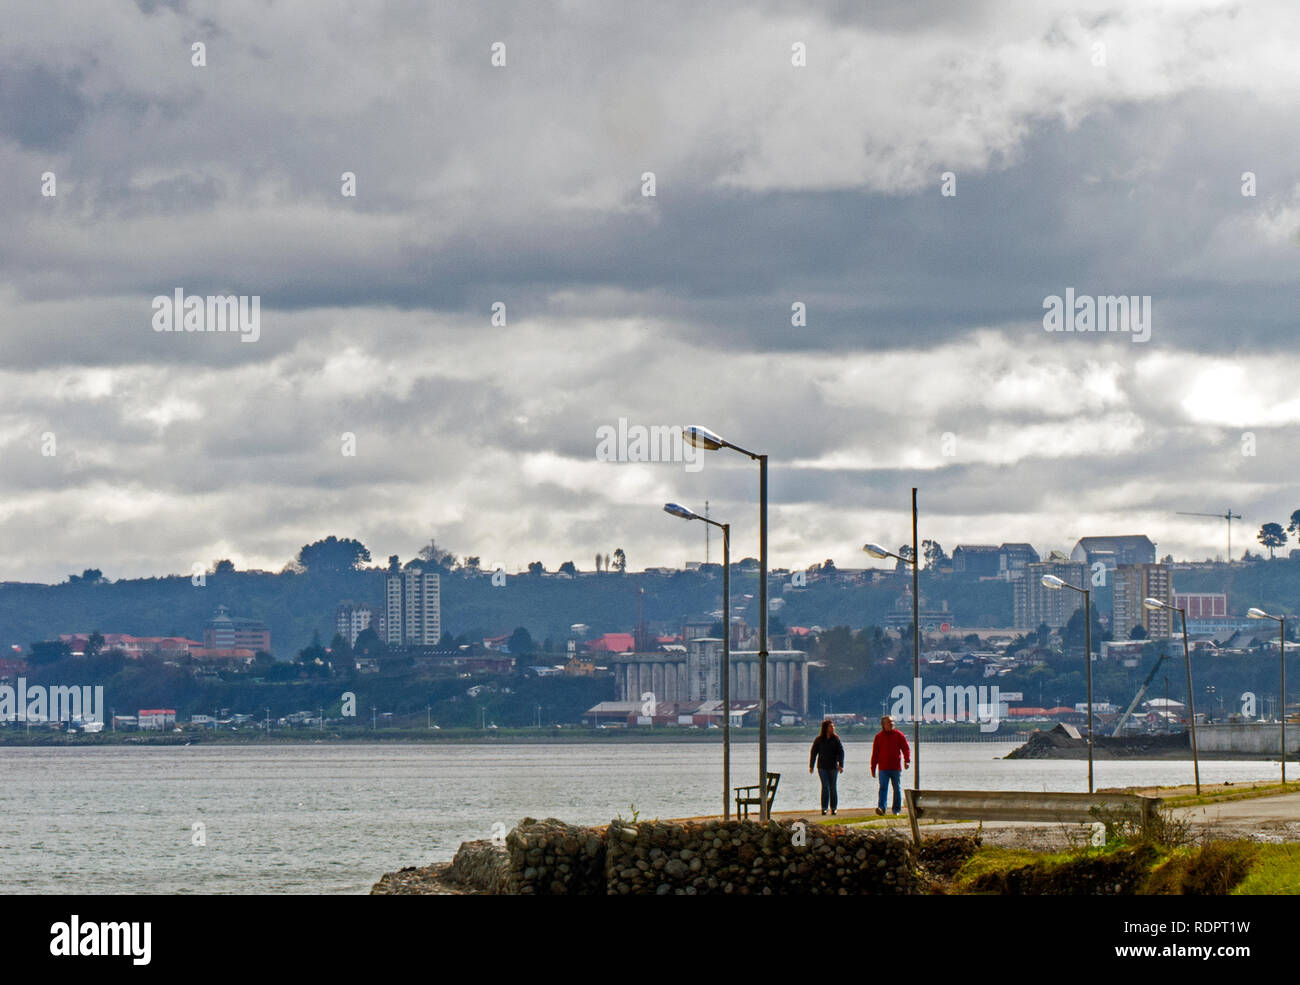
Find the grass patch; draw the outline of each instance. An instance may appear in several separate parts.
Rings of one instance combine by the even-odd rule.
[[[1254,864],[1245,879],[1232,890],[1232,895],[1300,895],[1300,844],[1289,843],[1285,844],[1257,844]]]
[[[1269,784],[1253,784],[1247,787],[1236,785],[1208,790],[1203,786],[1201,795],[1176,795],[1165,799],[1162,806],[1174,808],[1199,806],[1287,794],[1300,793],[1300,783],[1287,783],[1284,787],[1280,782]]]
[[[954,888],[959,892],[969,892],[973,884],[992,873],[1004,872],[1031,865],[1047,858],[1043,853],[1020,849],[997,847],[981,847],[958,870],[954,877]]]
[[[1227,895],[1246,878],[1257,861],[1260,845],[1244,841],[1211,841],[1197,847],[1182,847],[1170,851],[1162,862],[1154,868],[1139,891],[1140,895]]]
[[[1300,844],[1267,845],[1246,841],[1212,841],[1194,847],[1120,842],[1101,847],[1076,848],[1055,854],[997,847],[981,848],[955,873],[950,892],[978,895],[1300,895]]]

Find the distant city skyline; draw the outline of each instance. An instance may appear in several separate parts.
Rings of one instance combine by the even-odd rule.
[[[1146,533],[1162,556],[1199,560],[1224,555],[1225,523],[1174,514],[1234,510],[1233,555],[1262,552],[1255,532],[1299,509],[1300,395],[1294,382],[1295,286],[1300,249],[1300,163],[1293,150],[1300,9],[1283,1],[1126,7],[1096,0],[853,5],[817,0],[798,9],[667,2],[629,16],[588,0],[550,11],[490,3],[433,8],[381,2],[369,16],[278,15],[261,6],[197,10],[159,0],[93,10],[57,0],[9,11],[0,46],[0,222],[13,233],[0,242],[0,580],[54,582],[93,566],[112,579],[178,573],[228,557],[241,568],[281,569],[302,545],[335,533],[407,560],[428,538],[514,572],[539,559],[550,569],[624,549],[632,569],[704,560],[704,530],[663,517],[672,501],[732,523],[733,557],[757,554],[757,475],[739,455],[647,462],[601,445],[613,428],[702,425],[770,457],[772,567],[867,566],[860,545],[910,541],[909,489],[919,487],[920,535],[944,544],[1022,542],[1066,552],[1082,536]]]
[[[834,561],[836,569],[859,571],[893,571],[897,562],[875,560],[859,551],[845,556],[843,560],[833,557],[819,557],[806,563],[772,563],[770,571],[805,571],[816,567],[828,560]],[[628,563],[627,574],[636,574],[656,570],[690,570],[706,563],[701,552],[699,557],[688,558],[680,562],[635,564]],[[618,574],[603,567],[595,567],[594,556],[584,565],[580,555],[554,563],[542,561],[546,574],[563,574],[562,566],[571,560],[578,572],[587,573]],[[406,575],[392,575],[381,552],[372,551],[372,561],[358,564],[357,571],[367,570],[386,575],[389,585],[402,582]],[[159,577],[193,577],[193,571],[171,571],[159,570],[126,575],[103,571],[102,575],[105,580],[112,581],[127,579]],[[479,558],[478,570],[482,577],[489,577],[495,569],[495,565],[472,553],[455,554],[456,562],[443,566],[442,570],[458,571],[467,568],[465,562],[470,556]],[[271,562],[265,566],[239,563],[229,556],[220,560],[231,560],[236,571],[270,574],[277,574],[291,567],[290,561],[278,564]],[[1064,555],[1061,566],[1072,571],[1087,566],[1069,561],[1071,545],[1045,547],[1039,552],[1044,565],[1049,564],[1049,556],[1054,552]],[[427,577],[436,578],[439,567],[415,555],[402,559],[403,568],[429,569]],[[1172,553],[1174,564],[1223,563],[1222,551],[1219,556],[1197,557],[1183,557]],[[985,546],[984,542],[962,541],[951,545],[940,543],[945,552],[947,571],[952,571],[952,553],[958,546]],[[354,618],[353,609],[365,610],[368,619],[372,606],[346,601],[339,603],[339,620],[343,619],[343,611],[348,609],[348,619]],[[1000,577],[1004,580],[1015,581],[1024,577],[1020,571],[1008,577],[1007,571],[990,573],[966,572],[967,578]],[[534,558],[532,562],[504,565],[505,573],[510,576],[527,576],[529,564],[542,559]],[[1257,545],[1243,548],[1254,558],[1268,561],[1267,549]],[[731,559],[733,567],[744,561],[755,562],[755,555],[742,552]],[[80,572],[69,570],[55,577],[49,584],[57,584],[66,581],[70,575],[80,576]],[[1157,544],[1155,564],[1164,564],[1164,558],[1172,555]],[[25,579],[7,577],[0,571],[0,582],[20,582]],[[1243,563],[1234,543],[1234,563]],[[1283,560],[1291,548],[1290,543],[1276,559]],[[206,575],[212,574],[212,562],[207,562]],[[351,626],[350,632],[354,634],[364,627]],[[711,561],[715,566],[720,565],[721,559],[716,557]],[[922,570],[928,570],[928,564],[923,557]],[[1300,551],[1300,542],[1293,548]],[[1025,542],[1005,542],[1019,545]]]

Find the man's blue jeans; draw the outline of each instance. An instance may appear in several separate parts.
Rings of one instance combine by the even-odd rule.
[[[888,787],[892,783],[893,793],[893,800],[892,813],[896,815],[901,812],[901,770],[885,770],[881,769],[877,771],[879,780],[879,788],[878,805],[879,809],[885,810]]]
[[[821,783],[821,809],[823,814],[828,808],[829,801],[829,809],[833,811],[837,810],[838,799],[837,794],[837,779],[838,771],[834,769],[819,768],[818,772]]]

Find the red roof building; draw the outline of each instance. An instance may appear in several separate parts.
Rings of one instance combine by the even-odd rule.
[[[631,652],[635,650],[635,639],[632,633],[606,633],[596,640],[588,641],[585,645],[590,652],[601,652],[616,653]]]

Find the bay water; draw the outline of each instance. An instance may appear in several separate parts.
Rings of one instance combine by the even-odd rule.
[[[629,743],[492,743],[384,744],[73,748],[9,747],[0,749],[0,893],[364,894],[385,871],[450,859],[462,841],[502,834],[524,816],[598,825],[615,817],[670,818],[721,813],[721,747],[697,742]],[[931,743],[922,748],[922,785],[935,788],[1087,791],[1087,761],[1002,760],[1014,743]],[[818,809],[818,781],[807,769],[807,744],[771,742],[768,769],[782,773],[775,810]],[[1191,762],[1107,760],[1095,763],[1097,787],[1191,783]],[[875,787],[868,774],[870,738],[848,737],[840,806],[871,806]],[[1204,785],[1277,778],[1277,763],[1213,761],[1200,764]],[[757,782],[757,746],[751,742],[733,746],[732,786]]]

